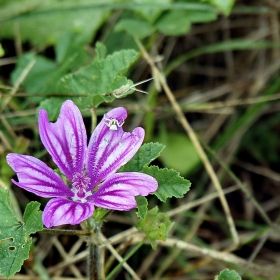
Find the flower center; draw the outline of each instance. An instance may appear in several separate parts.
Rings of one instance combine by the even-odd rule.
[[[90,179],[85,173],[81,172],[77,172],[75,173],[74,173],[72,181],[72,187],[71,189],[75,195],[72,199],[74,201],[79,201],[83,203],[87,202],[87,200],[86,198],[91,195],[92,195],[92,192],[90,191],[86,191],[88,188],[90,181]]]

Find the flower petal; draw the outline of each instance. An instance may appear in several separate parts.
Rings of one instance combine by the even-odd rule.
[[[7,154],[7,162],[11,167],[17,174],[19,182],[12,180],[13,183],[22,188],[39,196],[44,197],[64,197],[68,196],[71,197],[75,194],[65,185],[63,181],[58,174],[57,174],[43,162],[38,159],[31,156],[22,155],[13,153]]]
[[[86,132],[81,113],[76,105],[72,101],[68,100],[62,104],[62,105],[58,119],[55,123],[50,123],[48,120],[48,115],[46,111],[42,109],[39,112],[39,130],[41,139],[45,147],[52,157],[53,160],[65,176],[70,180],[75,172],[80,172],[83,170],[86,151],[86,147],[87,141]]]
[[[94,211],[94,206],[89,203],[83,203],[71,201],[64,198],[54,198],[49,201],[46,206],[43,213],[42,219],[45,226],[49,228],[53,226],[57,226],[65,224],[69,224],[73,225],[78,224],[83,221],[91,217]]]
[[[94,131],[91,137],[88,148],[87,171],[88,175],[91,179],[91,186],[95,186],[106,179],[108,177],[113,174],[131,159],[139,149],[143,141],[145,133],[144,129],[140,127],[136,128],[131,132],[124,132],[120,124],[122,124],[127,116],[126,108],[119,107],[112,110],[105,115]],[[116,130],[111,130],[106,123],[108,124],[108,120],[117,120],[119,125],[116,125]]]
[[[157,190],[158,184],[156,180],[151,176],[142,173],[136,172],[124,172],[122,173],[118,173],[113,175],[101,184],[100,188],[95,192],[91,198],[93,203],[97,206],[102,207],[107,209],[116,210],[128,211],[135,207],[137,204],[134,197],[139,195],[144,196]]]

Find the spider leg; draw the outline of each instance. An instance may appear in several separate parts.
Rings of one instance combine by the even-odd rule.
[[[146,79],[144,80],[134,84],[134,86],[136,86],[151,80],[154,78],[148,78],[150,79]]]
[[[123,120],[121,124],[117,121],[117,123],[118,127],[121,127],[124,123],[126,121]]]
[[[112,123],[112,120],[108,118],[105,117],[105,115],[104,115],[104,119],[103,119],[106,126],[110,127]]]

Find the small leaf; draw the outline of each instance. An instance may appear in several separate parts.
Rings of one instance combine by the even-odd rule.
[[[24,224],[24,228],[26,236],[39,231],[42,231],[43,227],[42,220],[42,211],[39,210],[40,204],[41,203],[37,202],[31,201],[33,202],[28,203],[24,212],[23,218]]]
[[[234,4],[235,0],[208,0],[208,2],[215,6],[222,11],[225,15],[229,15],[232,8]]]
[[[175,10],[173,10],[162,16],[156,24],[157,27],[163,34],[167,35],[171,35],[173,36],[186,34],[190,29],[191,28],[191,24],[190,20],[186,17],[185,16],[185,11]]]
[[[136,9],[137,12],[144,18],[150,22],[153,23],[163,11],[162,6],[164,6],[171,3],[173,1],[171,0],[152,0],[154,1],[148,0],[137,0],[137,3],[142,3],[141,8]],[[145,3],[149,5],[146,7]],[[152,3],[153,5],[153,6],[151,5]]]
[[[128,19],[121,19],[117,24],[115,27],[115,31],[125,31],[129,34],[133,36],[137,37],[140,39],[142,39],[150,35],[155,32],[156,29],[149,23],[147,21],[136,19],[126,18]]]
[[[138,211],[137,210],[136,214],[139,218],[144,219],[147,213],[148,209],[148,202],[146,198],[141,196],[137,196],[136,198]]]
[[[106,56],[106,58],[101,58],[104,54],[105,50],[103,47],[101,51],[101,45],[99,44],[97,48],[98,55],[89,66],[83,67],[75,73],[63,76],[57,86],[57,93],[78,94],[82,94],[86,95],[85,97],[71,98],[81,109],[85,109],[92,105],[96,107],[103,101],[113,101],[114,99],[109,95],[115,90],[129,83],[125,76],[124,76],[129,68],[138,58],[139,54],[134,50],[126,50],[118,51]]]
[[[191,23],[198,23],[209,22],[213,21],[217,18],[217,14],[213,11],[193,10],[173,10],[163,15],[158,21],[156,25],[161,32],[167,35],[181,35],[185,34],[189,31],[191,27]]]
[[[143,168],[143,167],[148,165],[155,159],[160,156],[161,153],[165,147],[165,146],[159,143],[154,143],[150,142],[152,143],[147,143],[141,146],[141,147],[134,157],[123,167],[122,172],[140,172]]]
[[[0,274],[8,278],[12,276],[21,269],[24,260],[28,259],[32,239],[29,235],[43,229],[42,218],[42,213],[39,209],[40,204],[37,202],[32,202],[28,204],[25,210],[23,218],[23,222],[19,221],[15,216],[12,210],[9,199],[9,190],[0,187],[0,258]]]
[[[217,13],[213,11],[194,10],[185,10],[185,15],[191,23],[202,23],[209,22],[213,21],[217,19]]]
[[[165,168],[164,169],[160,169],[156,166],[153,166],[149,167],[143,167],[142,172],[149,175],[153,177],[157,180],[158,184],[158,188],[156,192],[154,193],[162,202],[166,202],[166,199],[172,197],[181,198],[189,191],[191,184],[189,180],[187,180],[180,176],[178,172],[176,171]]]
[[[157,206],[152,209],[148,211],[146,216],[144,219],[140,219],[136,226],[138,230],[139,230],[145,233],[148,238],[150,239],[151,243],[153,249],[156,249],[156,240],[161,240],[165,241],[167,237],[169,232],[174,224],[174,222],[171,222],[168,216],[164,213],[158,213],[158,208]]]
[[[215,277],[215,280],[242,280],[242,279],[237,272],[233,270],[226,269],[222,271],[221,271],[219,275]]]
[[[96,58],[97,60],[101,60],[106,58],[107,50],[106,46],[103,44],[99,42],[97,42],[95,48]]]
[[[62,103],[65,101],[65,98],[62,98],[52,97],[47,99],[46,99],[41,102],[39,107],[38,110],[39,112],[39,109],[43,109],[47,111],[48,113],[48,117],[49,121],[53,121],[56,120],[59,114]]]

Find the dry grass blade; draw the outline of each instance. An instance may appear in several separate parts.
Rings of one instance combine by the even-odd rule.
[[[147,62],[153,70],[153,71],[157,76],[162,86],[180,121],[183,127],[187,133],[194,145],[208,173],[214,186],[219,194],[219,197],[224,210],[225,214],[230,230],[233,240],[233,245],[236,247],[239,243],[239,239],[231,213],[226,199],[223,192],[219,181],[205,153],[194,132],[192,128],[188,122],[181,108],[180,107],[162,75],[147,52],[140,41],[136,38],[134,38],[140,50]]]
[[[28,74],[31,70],[37,61],[33,60],[29,62],[25,69],[24,69],[16,83],[12,89],[9,96],[7,96],[3,103],[1,108],[0,109],[0,114],[1,114],[11,99],[17,91],[19,88],[21,84],[27,76]]]
[[[122,263],[123,259],[120,255],[109,242],[105,246],[120,263],[121,261]],[[132,279],[136,280],[140,280],[140,279],[132,268],[125,262],[124,261],[123,266],[128,272],[132,277]],[[104,237],[106,236],[102,236],[102,241],[105,242],[108,240]]]

